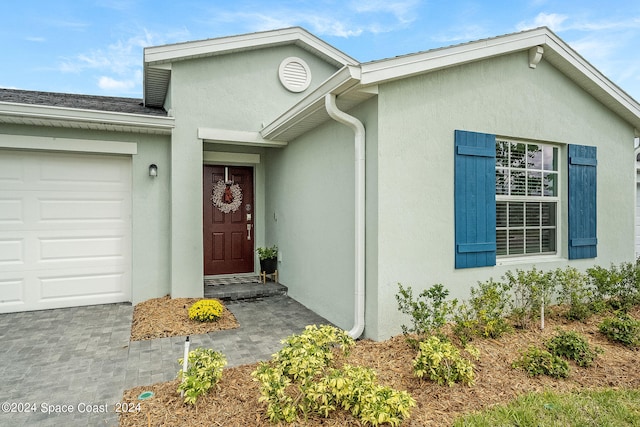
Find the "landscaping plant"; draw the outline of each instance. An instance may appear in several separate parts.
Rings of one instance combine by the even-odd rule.
[[[479,281],[477,289],[472,287],[470,291],[471,297],[469,301],[458,305],[454,309],[453,319],[454,323],[453,330],[464,345],[475,336],[480,336],[492,338],[497,338],[512,329],[505,317],[511,300],[510,290],[507,284],[490,279],[483,283]]]
[[[377,384],[375,372],[371,369],[346,365],[339,369],[333,366],[335,348],[339,346],[345,356],[355,343],[346,332],[332,326],[323,326],[319,328],[314,325],[307,327],[302,334],[291,336],[283,341],[284,347],[273,357],[271,362],[261,362],[251,376],[260,383],[260,402],[267,402],[267,416],[271,422],[294,422],[302,415],[313,413],[326,417],[339,407],[349,411],[365,425],[374,425],[385,424],[398,425],[409,416],[409,409],[416,403],[407,392],[394,390]]]
[[[396,426],[410,416],[410,409],[416,405],[415,400],[405,391],[397,391],[387,386],[377,384],[377,376],[374,370],[364,367],[356,367],[346,364],[340,369],[331,369],[328,374],[319,381],[312,384],[307,391],[306,398],[317,412],[327,417],[330,411],[340,407],[351,412],[353,416],[359,419],[366,425],[388,424]]]
[[[618,267],[612,263],[609,269],[599,266],[594,266],[586,271],[595,289],[594,307],[599,311],[609,308],[615,310],[619,310],[626,311],[633,306],[640,303],[640,258],[633,263],[621,263]]]
[[[178,392],[184,392],[184,402],[188,404],[194,405],[200,395],[207,393],[222,377],[222,371],[227,362],[225,357],[222,353],[209,349],[199,348],[189,352],[187,372],[179,371],[178,376],[182,381],[178,388]],[[182,365],[184,361],[181,357],[177,362]]]
[[[556,378],[566,378],[569,374],[569,366],[567,362],[560,357],[530,345],[527,351],[522,352],[520,357],[512,363],[512,367],[516,369],[522,369],[531,376],[546,375]]]
[[[553,273],[553,277],[559,290],[558,301],[559,303],[568,305],[568,310],[565,315],[570,320],[577,320],[582,321],[587,319],[592,313],[592,302],[594,298],[594,294],[587,276],[579,271],[574,267],[569,266],[564,269],[558,269]]]
[[[542,272],[534,267],[527,271],[516,269],[515,274],[510,271],[506,272],[504,277],[507,281],[508,288],[513,290],[514,297],[512,314],[516,322],[516,325],[522,328],[529,328],[535,319],[541,319],[543,325],[546,310],[550,303],[554,288],[554,284],[551,272]]]
[[[578,366],[583,367],[588,367],[592,365],[598,354],[603,352],[599,347],[592,349],[586,339],[575,331],[558,331],[557,335],[546,341],[545,346],[553,355],[563,357],[575,361]]]
[[[440,385],[446,384],[450,386],[456,383],[460,382],[467,385],[473,385],[475,376],[474,371],[474,365],[469,360],[462,357],[460,351],[450,342],[442,340],[436,336],[432,336],[419,344],[419,352],[413,363],[414,369],[414,373],[418,378],[422,378],[426,377]],[[474,347],[468,346],[466,351],[476,358],[478,357],[479,353]]]
[[[618,312],[615,317],[612,317],[604,319],[599,326],[599,331],[613,341],[620,342],[626,346],[633,348],[640,347],[640,322],[625,312]]]
[[[436,284],[429,288],[421,292],[416,300],[414,300],[412,287],[408,286],[406,289],[398,282],[399,292],[395,295],[398,305],[399,311],[410,316],[412,320],[412,326],[401,325],[402,330],[408,341],[416,349],[419,342],[432,335],[442,335],[441,329],[447,322],[449,317],[453,311],[456,301],[449,302],[445,300],[450,292],[444,288],[442,284]],[[410,334],[415,334],[419,337],[417,340],[411,337]]]
[[[190,319],[203,322],[219,320],[224,310],[224,307],[220,301],[213,299],[205,299],[195,302],[188,310],[188,314]]]

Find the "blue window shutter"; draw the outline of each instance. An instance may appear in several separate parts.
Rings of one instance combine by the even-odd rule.
[[[464,268],[488,266],[496,265],[496,217],[495,188],[495,151],[496,139],[495,135],[455,130],[454,198],[455,204],[455,268]]]
[[[573,145],[568,145],[568,199],[569,259],[595,258],[597,254],[597,216],[596,187],[597,152],[596,147]]]

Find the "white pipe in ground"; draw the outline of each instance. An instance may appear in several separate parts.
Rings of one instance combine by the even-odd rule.
[[[190,345],[189,336],[187,336],[185,341],[183,357],[183,366],[182,370],[183,374],[182,378],[182,382],[184,382],[186,373],[188,368],[188,359],[189,349]],[[184,390],[182,390],[181,393],[181,397],[184,397]]]

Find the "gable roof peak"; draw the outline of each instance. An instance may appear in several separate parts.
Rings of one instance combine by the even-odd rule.
[[[156,65],[194,58],[221,55],[243,51],[283,45],[295,44],[321,57],[336,66],[341,67],[348,64],[357,64],[358,61],[335,48],[301,27],[297,26],[286,28],[199,40],[147,47],[144,50],[144,63],[150,65]]]
[[[163,105],[167,90],[171,72],[171,63],[196,58],[208,57],[279,46],[295,45],[317,56],[337,68],[347,65],[357,65],[358,61],[325,42],[301,27],[296,26],[287,28],[193,41],[144,48],[144,95],[145,105],[158,107]]]

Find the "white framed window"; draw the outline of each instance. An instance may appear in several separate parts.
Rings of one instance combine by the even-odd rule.
[[[513,141],[497,137],[496,142],[496,256],[503,257],[548,254],[557,254],[557,247],[559,188],[559,148],[553,145],[519,141]]]

